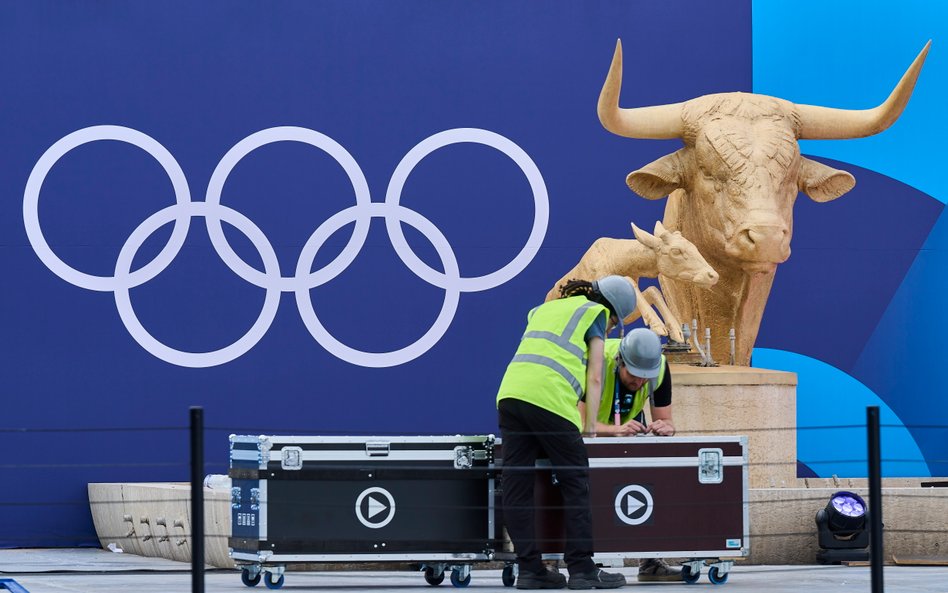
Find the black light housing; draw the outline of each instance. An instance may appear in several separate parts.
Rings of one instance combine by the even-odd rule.
[[[865,561],[869,559],[869,533],[866,528],[867,520],[867,505],[859,495],[848,491],[839,491],[832,495],[825,508],[818,510],[815,520],[818,530],[818,538],[820,550],[817,554],[817,561],[822,564],[835,564],[845,561]]]

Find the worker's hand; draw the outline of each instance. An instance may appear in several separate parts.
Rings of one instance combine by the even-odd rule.
[[[629,427],[623,424],[619,425],[602,423],[604,424],[599,425],[598,431],[604,435],[613,436],[630,436],[631,434]]]
[[[674,426],[670,422],[661,419],[657,419],[650,424],[647,430],[648,432],[657,436],[673,436],[676,431]]]
[[[645,434],[648,430],[645,425],[633,419],[631,419],[621,426],[626,431],[622,434],[628,435]]]

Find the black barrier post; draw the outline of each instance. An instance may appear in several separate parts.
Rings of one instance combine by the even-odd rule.
[[[881,477],[880,432],[879,407],[870,405],[867,409],[868,472],[869,484],[870,556],[871,570],[871,593],[882,593],[884,589],[883,574],[883,535]]]
[[[192,571],[192,593],[204,593],[204,558],[205,554],[204,539],[204,517],[203,482],[204,468],[203,423],[203,411],[201,407],[191,406],[190,411],[190,445],[191,491]]]

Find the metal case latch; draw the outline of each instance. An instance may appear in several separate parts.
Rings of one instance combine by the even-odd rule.
[[[472,468],[475,455],[473,449],[468,446],[455,446],[454,451],[455,456],[454,463],[454,469],[468,469]]]
[[[390,452],[390,443],[382,441],[368,441],[365,445],[366,454],[371,457],[382,456],[388,456]]]
[[[281,468],[285,470],[300,470],[303,464],[302,455],[302,449],[299,447],[284,447],[281,451]]]
[[[704,448],[698,450],[698,477],[699,483],[706,484],[717,484],[723,482],[723,451],[719,448]]]

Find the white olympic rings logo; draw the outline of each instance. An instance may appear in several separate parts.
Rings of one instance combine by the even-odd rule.
[[[76,286],[95,291],[113,292],[119,316],[135,341],[159,359],[179,366],[201,368],[224,364],[246,353],[265,335],[275,317],[281,292],[294,292],[302,321],[316,341],[338,358],[363,367],[388,367],[402,364],[423,355],[443,337],[454,318],[461,292],[483,291],[499,286],[519,274],[532,260],[541,245],[547,229],[549,210],[547,189],[539,169],[525,151],[504,136],[483,129],[457,128],[434,134],[413,147],[398,164],[389,182],[384,202],[372,202],[364,173],[349,152],[333,139],[315,130],[290,126],[265,129],[243,139],[226,153],[211,176],[204,202],[192,202],[188,183],[182,168],[167,149],[148,135],[127,127],[104,125],[80,129],[60,139],[39,158],[30,175],[24,192],[23,215],[28,239],[41,261],[58,277]],[[122,141],[144,150],[160,164],[170,178],[177,202],[151,215],[133,231],[119,252],[113,276],[95,276],[73,269],[52,251],[41,230],[38,212],[40,190],[50,170],[68,151],[98,140]],[[535,215],[532,229],[524,247],[507,265],[487,275],[462,278],[453,250],[441,231],[424,216],[399,204],[404,183],[416,165],[435,150],[456,143],[476,143],[491,147],[510,157],[524,173],[533,193]],[[234,343],[210,352],[179,351],[158,341],[142,325],[131,304],[129,290],[147,282],[166,269],[184,245],[192,217],[203,217],[213,246],[229,269],[246,281],[266,291],[262,310],[250,329]],[[318,226],[302,248],[294,277],[282,277],[274,248],[262,231],[241,213],[221,204],[221,193],[228,176],[240,160],[261,146],[283,141],[300,142],[323,150],[341,165],[355,190],[355,205],[340,211]],[[353,262],[365,242],[372,218],[384,218],[388,235],[401,261],[422,280],[446,291],[442,307],[436,321],[420,339],[402,349],[380,353],[358,351],[338,341],[319,322],[308,291],[337,277]],[[223,234],[222,221],[234,226],[248,238],[261,255],[263,273],[239,258]],[[319,249],[333,233],[354,221],[354,233],[340,254],[323,268],[310,272]],[[409,224],[424,235],[434,247],[444,267],[443,273],[428,266],[411,250],[400,224]],[[152,261],[132,271],[134,255],[152,233],[169,222],[175,223],[169,241]]]

